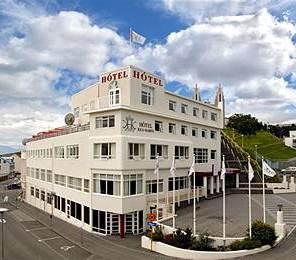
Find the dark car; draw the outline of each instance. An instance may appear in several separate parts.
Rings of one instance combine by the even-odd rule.
[[[16,189],[20,188],[20,187],[19,183],[11,183],[7,185],[7,189],[9,190]]]

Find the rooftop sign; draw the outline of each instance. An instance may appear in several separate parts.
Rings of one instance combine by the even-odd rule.
[[[163,80],[155,76],[150,73],[132,68],[130,71],[128,68],[126,68],[121,70],[108,73],[105,73],[101,75],[101,83],[107,83],[111,82],[115,80],[120,80],[126,78],[134,78],[142,80],[144,82],[149,83],[154,85],[163,87]],[[131,75],[128,74],[131,73]]]

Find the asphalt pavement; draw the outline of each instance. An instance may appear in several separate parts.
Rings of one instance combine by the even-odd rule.
[[[140,236],[129,236],[122,240],[117,236],[108,236],[106,237],[86,232],[81,233],[81,229],[57,218],[53,217],[51,227],[50,215],[42,211],[25,203],[19,203],[18,208],[13,205],[15,195],[19,193],[19,190],[4,191],[10,197],[10,204],[1,203],[0,207],[5,207],[9,208],[9,212],[5,213],[4,235],[5,237],[5,259],[18,260],[40,259],[44,260],[61,259],[72,259],[76,260],[89,259],[114,260],[118,259],[122,260],[155,259],[173,259],[141,248],[140,243]],[[271,260],[278,259],[295,259],[296,251],[296,230],[289,237],[277,247],[264,253],[240,259],[267,259]],[[220,229],[220,216],[219,199],[215,199],[210,201],[205,201],[200,204],[199,217],[200,222],[208,227]],[[230,213],[235,215],[231,222],[231,226],[238,228],[245,225],[245,219],[240,218],[245,215],[245,197],[236,195],[232,196],[227,197],[229,208],[234,208]],[[289,207],[293,207],[296,196],[291,194],[286,196],[270,196],[268,205],[273,205],[272,201],[278,202],[280,198],[290,201]],[[257,208],[260,204],[260,196],[254,196],[254,208],[255,214],[261,215],[260,206],[257,212]],[[271,208],[268,212],[269,221],[274,223],[275,219]],[[176,213],[181,217],[182,209]],[[183,211],[188,213],[190,209],[183,209]],[[189,216],[185,214],[185,223]],[[291,217],[295,212],[291,212]]]

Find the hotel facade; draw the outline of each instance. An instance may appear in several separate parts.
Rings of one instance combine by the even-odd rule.
[[[75,119],[75,124],[39,133],[25,140],[27,161],[26,191],[25,200],[30,204],[88,231],[105,235],[118,234],[138,234],[144,232],[146,225],[146,214],[152,210],[155,211],[157,186],[157,179],[154,172],[157,155],[159,159],[159,218],[166,218],[172,216],[173,179],[169,172],[174,156],[176,161],[175,193],[177,205],[192,203],[193,189],[192,178],[188,177],[188,172],[194,158],[195,161],[196,179],[198,197],[206,197],[221,191],[221,185],[218,173],[221,167],[221,137],[220,132],[223,127],[224,117],[224,100],[222,88],[218,87],[214,104],[201,101],[197,87],[193,98],[188,98],[166,91],[164,79],[133,66],[128,66],[100,75],[100,81],[72,96],[71,105]]]

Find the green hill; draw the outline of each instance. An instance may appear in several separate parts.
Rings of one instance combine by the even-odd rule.
[[[243,148],[249,153],[254,155],[256,150],[255,145],[257,145],[257,151],[258,155],[264,156],[266,158],[273,160],[279,160],[277,161],[285,160],[296,157],[296,150],[289,147],[285,146],[282,139],[276,137],[270,133],[265,131],[257,131],[256,135],[248,136],[244,136],[242,137],[239,133],[232,129],[224,129],[224,132],[238,144],[242,147],[242,139],[243,141]]]

